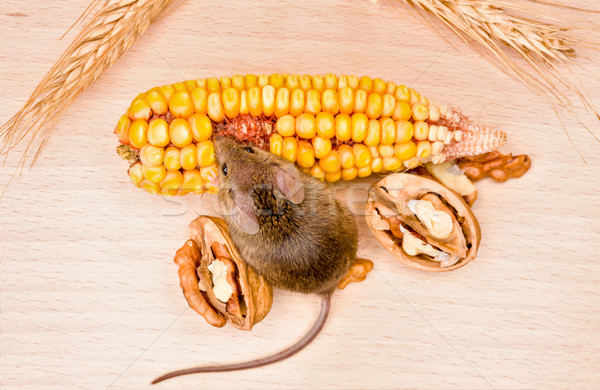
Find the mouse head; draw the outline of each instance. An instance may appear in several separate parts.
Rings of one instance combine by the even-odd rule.
[[[219,202],[225,214],[243,231],[248,234],[257,234],[260,228],[255,207],[254,194],[258,187],[271,186],[274,192],[278,193],[291,203],[298,204],[304,200],[304,188],[299,171],[295,165],[259,148],[241,143],[230,137],[216,136],[214,140],[217,162],[218,162]]]

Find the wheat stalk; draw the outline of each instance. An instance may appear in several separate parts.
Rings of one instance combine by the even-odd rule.
[[[574,108],[568,93],[574,93],[586,109],[600,119],[598,112],[591,101],[580,89],[576,83],[563,75],[557,66],[567,64],[576,54],[574,47],[582,44],[581,40],[571,36],[572,29],[508,14],[508,10],[532,11],[523,6],[519,7],[502,1],[474,0],[395,0],[403,2],[434,15],[456,34],[468,44],[476,43],[475,47],[493,60],[501,64],[506,69],[542,96],[550,97],[553,103],[569,111],[599,143],[598,137],[574,115]],[[533,3],[595,13],[596,11],[555,4],[550,0],[528,0]],[[508,47],[524,61],[523,65],[512,59]]]
[[[127,51],[142,34],[175,0],[120,0],[115,2],[107,1],[102,7],[85,25],[81,31],[37,87],[20,111],[0,127],[0,135],[2,139],[1,154],[6,154],[24,140],[28,143],[19,164],[22,168],[25,164],[27,155],[34,142],[39,142],[32,164],[48,140],[60,116],[80,92],[96,80],[102,72]],[[94,0],[92,8],[99,4],[99,0]]]

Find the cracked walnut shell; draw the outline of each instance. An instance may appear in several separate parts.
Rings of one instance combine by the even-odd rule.
[[[189,306],[205,318],[208,323],[217,327],[222,327],[228,322],[238,329],[251,330],[253,325],[261,321],[269,312],[272,304],[272,286],[242,260],[229,236],[227,227],[223,219],[201,216],[190,223],[190,239],[177,251],[174,261],[179,267],[180,284]]]
[[[428,271],[447,271],[459,268],[475,258],[481,238],[481,232],[478,222],[470,208],[458,194],[434,180],[406,173],[389,175],[370,188],[366,209],[367,223],[378,240],[398,259],[411,267]]]

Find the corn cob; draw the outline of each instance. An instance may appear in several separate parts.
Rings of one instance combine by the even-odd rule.
[[[378,78],[327,75],[303,76],[278,74],[248,75],[192,80],[153,88],[137,96],[114,129],[121,144],[117,149],[119,155],[130,162],[129,175],[134,184],[151,193],[178,195],[189,193],[216,192],[216,162],[211,138],[215,135],[229,135],[270,151],[295,163],[303,170],[318,178],[331,182],[414,168],[426,162],[438,163],[465,156],[474,156],[494,150],[504,144],[506,137],[503,132],[473,123],[459,111],[429,100],[411,88]]]

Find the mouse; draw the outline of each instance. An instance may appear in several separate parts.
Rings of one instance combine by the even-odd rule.
[[[218,171],[218,200],[219,210],[228,225],[231,238],[244,261],[274,286],[285,290],[306,294],[315,294],[321,297],[321,307],[318,317],[308,332],[292,346],[272,355],[240,363],[202,366],[172,372],[153,380],[153,384],[177,376],[205,372],[221,372],[254,368],[274,363],[290,357],[305,347],[319,334],[327,319],[330,309],[332,295],[341,279],[347,274],[356,257],[358,241],[358,231],[355,218],[347,207],[335,199],[333,190],[328,184],[304,172],[288,160],[249,144],[240,142],[231,137],[217,136],[214,141]]]

